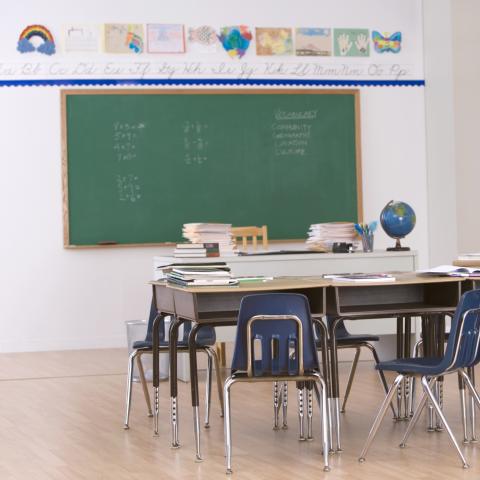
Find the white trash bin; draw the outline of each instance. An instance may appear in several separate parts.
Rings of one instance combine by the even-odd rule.
[[[133,343],[137,341],[142,341],[145,339],[147,331],[147,322],[140,320],[131,320],[125,322],[127,333],[128,354],[130,355],[133,350]],[[159,370],[160,380],[166,380],[169,376],[169,359],[167,353],[162,353],[160,356]],[[141,358],[144,369],[145,375],[147,381],[151,382],[153,377],[152,354],[144,354]],[[134,364],[133,379],[134,382],[140,382],[136,361]],[[170,320],[168,316],[165,320],[165,331],[168,332]]]

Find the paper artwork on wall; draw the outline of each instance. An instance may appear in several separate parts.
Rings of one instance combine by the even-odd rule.
[[[292,30],[289,28],[256,28],[256,49],[257,55],[263,56],[288,55],[292,55],[293,51]]]
[[[71,24],[64,27],[65,51],[69,53],[82,52],[98,52],[99,48],[99,30],[98,26],[88,25]]]
[[[200,53],[217,53],[219,44],[219,39],[214,28],[210,26],[206,25],[201,25],[203,26],[189,28],[188,33],[189,50],[194,51]]]
[[[331,33],[331,29],[327,28],[296,28],[295,33],[295,38],[296,56],[332,56]]]
[[[248,50],[252,39],[252,35],[248,27],[244,25],[238,26],[230,26],[222,27],[218,36],[220,42],[225,50],[231,58],[242,58]]]
[[[147,27],[148,53],[185,53],[184,27],[183,24],[148,24]]]
[[[105,24],[104,29],[105,52],[110,53],[143,53],[143,25],[139,24]]]
[[[38,25],[31,25],[24,28],[19,37],[17,45],[17,50],[21,53],[38,52],[49,56],[55,54],[56,50],[53,36],[45,26],[36,24]]]
[[[369,29],[334,29],[334,56],[351,57],[368,57],[370,53]]]
[[[402,36],[401,32],[396,32],[390,35],[389,33],[384,33],[383,35],[377,31],[372,31],[372,37],[374,48],[377,53],[383,53],[390,52],[395,54],[400,52],[401,48]]]

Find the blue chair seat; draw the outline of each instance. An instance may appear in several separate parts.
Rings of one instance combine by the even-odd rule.
[[[210,327],[202,328],[197,335],[197,341],[196,343],[197,347],[210,346],[215,345],[215,334],[214,329]],[[133,342],[133,349],[153,349],[153,341],[149,339]],[[188,347],[188,339],[183,339],[177,342],[177,347]],[[165,348],[169,346],[169,342],[164,340],[160,340],[159,346]],[[202,336],[202,332],[204,333]]]
[[[415,357],[413,358],[406,358],[394,359],[389,361],[381,362],[374,367],[378,370],[384,370],[407,374],[413,374],[418,373],[423,375],[432,376],[438,375],[442,373],[443,369],[439,369],[439,358],[433,357]]]

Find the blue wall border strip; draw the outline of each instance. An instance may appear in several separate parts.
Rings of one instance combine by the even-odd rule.
[[[59,86],[65,87],[74,86],[160,86],[164,85],[175,86],[294,86],[310,86],[315,87],[322,86],[379,87],[421,87],[425,86],[425,80],[343,80],[335,79],[329,80],[283,79],[32,79],[30,80],[0,80],[0,87]]]

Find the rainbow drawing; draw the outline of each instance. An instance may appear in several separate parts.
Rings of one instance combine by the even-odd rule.
[[[126,44],[130,49],[134,51],[134,53],[142,53],[143,51],[143,41],[141,37],[135,33],[130,31],[127,35],[126,40]]]
[[[45,26],[41,25],[29,25],[21,33],[18,40],[17,49],[20,53],[24,53],[37,51],[47,55],[53,55],[55,52],[55,44],[53,36]],[[39,38],[44,41],[37,47],[32,43],[31,39],[35,37]]]

